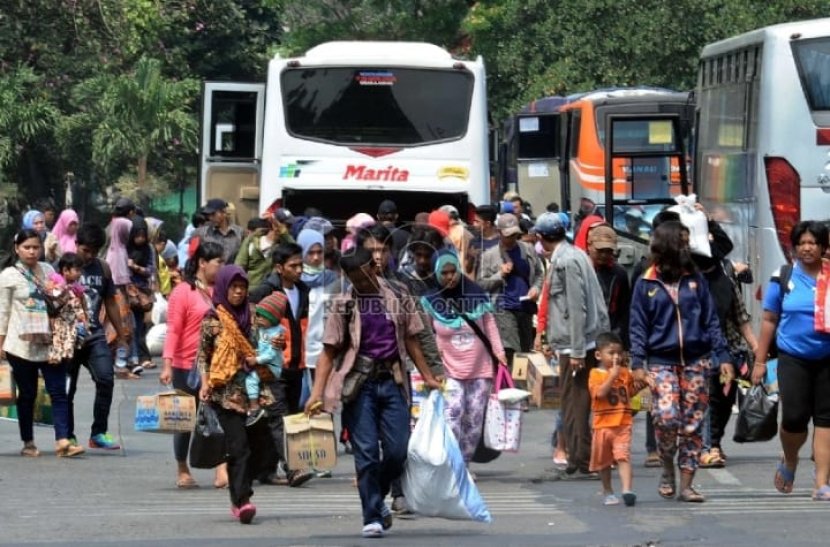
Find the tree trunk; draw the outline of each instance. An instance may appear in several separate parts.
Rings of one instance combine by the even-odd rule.
[[[142,209],[146,209],[148,197],[146,192],[147,172],[147,163],[148,159],[147,155],[143,155],[138,158],[137,165],[137,175],[136,179],[137,193],[137,202]]]

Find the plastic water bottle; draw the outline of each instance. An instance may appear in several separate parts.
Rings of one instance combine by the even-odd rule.
[[[116,359],[115,366],[119,368],[127,368],[128,348],[124,346],[118,346],[116,353]]]

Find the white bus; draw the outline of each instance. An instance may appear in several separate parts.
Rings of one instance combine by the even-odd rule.
[[[698,111],[695,175],[696,191],[715,218],[721,222],[736,246],[729,258],[748,262],[754,271],[755,286],[748,293],[747,303],[755,321],[760,320],[762,289],[773,271],[788,260],[790,255],[789,231],[800,220],[824,220],[830,218],[830,18],[770,26],[708,45],[702,50],[697,95]]]
[[[329,219],[341,222],[359,211],[374,215],[381,200],[394,199],[402,219],[411,219],[416,213],[451,204],[468,217],[472,207],[491,202],[488,156],[488,124],[483,61],[458,60],[441,48],[427,43],[387,42],[332,42],[313,47],[303,57],[271,59],[267,85],[211,82],[204,85],[200,201],[219,196],[236,206],[238,223],[281,205],[300,215],[309,206],[320,208]]]

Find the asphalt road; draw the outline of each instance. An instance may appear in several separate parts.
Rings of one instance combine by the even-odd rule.
[[[227,492],[213,489],[211,471],[195,471],[202,488],[187,491],[175,489],[175,465],[170,437],[133,431],[134,397],[156,389],[156,370],[140,381],[117,381],[110,430],[123,441],[123,452],[90,451],[77,461],[52,457],[53,429],[37,427],[35,437],[44,455],[35,459],[21,457],[17,423],[0,420],[0,545],[206,546],[348,546],[377,544],[379,540],[360,539],[361,520],[358,493],[351,486],[351,457],[342,454],[332,479],[317,479],[298,489],[276,486],[254,486],[258,514],[252,526],[241,526],[230,517]],[[642,415],[636,420],[634,448],[636,507],[602,507],[599,481],[532,481],[551,467],[550,436],[553,410],[533,410],[525,415],[521,451],[484,466],[474,466],[480,490],[494,517],[490,525],[422,518],[398,519],[382,543],[403,546],[423,545],[460,547],[505,546],[719,546],[826,545],[830,534],[830,504],[811,501],[809,451],[805,448],[793,495],[785,496],[774,491],[772,480],[779,446],[777,441],[755,445],[724,444],[730,463],[726,470],[700,470],[695,481],[708,500],[699,506],[660,499],[656,492],[659,470],[642,468],[644,427]],[[83,377],[77,398],[79,435],[89,430],[93,388],[88,376]]]

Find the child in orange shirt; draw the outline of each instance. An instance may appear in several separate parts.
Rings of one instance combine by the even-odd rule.
[[[603,487],[604,505],[619,505],[620,500],[614,493],[611,481],[611,470],[614,463],[618,465],[622,489],[622,497],[626,506],[634,506],[637,497],[632,490],[632,468],[630,462],[630,450],[633,416],[629,406],[630,398],[637,393],[632,375],[626,365],[622,340],[616,334],[608,332],[599,335],[596,342],[596,356],[599,366],[590,371],[588,383],[593,414],[593,435],[591,452],[590,471],[599,472]]]

